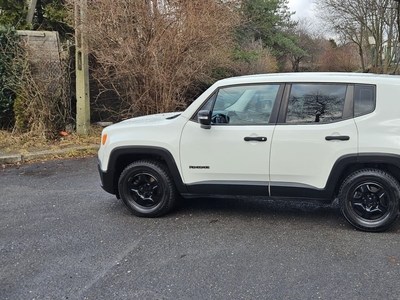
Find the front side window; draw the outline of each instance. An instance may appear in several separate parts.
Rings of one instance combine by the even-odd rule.
[[[286,123],[327,123],[336,121],[342,119],[342,117],[345,101],[347,88],[347,84],[293,84],[290,92],[286,117]]]
[[[226,87],[218,90],[212,110],[212,124],[225,124],[236,125],[267,124],[270,118],[273,106],[277,97],[280,85],[276,84],[269,85],[260,84],[256,85],[246,85]],[[207,102],[205,106],[209,105]]]

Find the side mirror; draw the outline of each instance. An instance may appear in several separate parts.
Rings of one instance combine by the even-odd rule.
[[[198,120],[201,126],[201,128],[206,129],[210,129],[211,127],[211,111],[207,110],[202,110],[198,112]]]

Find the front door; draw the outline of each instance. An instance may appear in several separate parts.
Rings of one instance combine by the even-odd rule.
[[[268,195],[269,175],[269,160],[272,136],[275,124],[272,114],[274,105],[278,102],[281,88],[279,84],[243,85],[231,87],[221,88],[205,103],[202,109],[212,110],[212,124],[210,129],[201,128],[196,117],[186,123],[182,133],[180,147],[182,172],[184,179],[188,186],[189,191],[205,194],[251,194]]]

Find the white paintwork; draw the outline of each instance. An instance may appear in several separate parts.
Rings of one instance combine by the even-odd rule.
[[[358,128],[359,136],[359,153],[383,153],[400,154],[400,84],[394,85],[391,82],[389,83],[384,82],[377,85],[377,95],[376,108],[373,113],[363,116],[358,117],[354,119]]]
[[[116,147],[137,145],[163,147],[172,153],[184,182],[188,184],[213,180],[265,181],[299,183],[319,188],[323,188],[334,163],[339,157],[349,153],[387,153],[400,154],[400,76],[342,73],[287,73],[236,77],[222,80],[215,83],[196,100],[177,118],[170,120],[165,119],[175,113],[141,117],[125,121],[105,128],[103,134],[109,135],[106,144],[100,147],[99,154],[101,170],[106,171],[110,152]],[[293,82],[308,83],[346,83],[373,84],[377,86],[377,104],[376,111],[370,114],[352,119],[328,124],[301,125],[227,126],[216,125],[209,129],[202,129],[198,123],[190,120],[205,101],[219,87],[239,84],[260,83],[295,83]],[[325,141],[326,135],[350,135],[350,141]],[[267,136],[267,142],[246,142],[242,139],[246,136]],[[188,169],[192,166],[209,166],[211,169]]]
[[[234,181],[253,181],[268,182],[269,157],[270,143],[274,126],[239,126],[227,125],[213,126],[209,130],[200,128],[199,124],[190,120],[185,126],[182,134],[181,145],[181,160],[182,172],[185,183],[191,183],[207,181],[229,180]],[[248,142],[244,141],[244,137],[267,137],[267,142]],[[210,169],[190,169],[189,166],[208,166]]]
[[[286,124],[276,126],[273,138],[271,154],[270,175],[271,183],[285,182],[286,183],[296,183],[308,185],[318,188],[324,188],[330,173],[335,162],[342,156],[351,153],[357,153],[357,130],[353,119],[339,122],[324,124],[290,125]],[[345,135],[351,138],[347,141],[339,141],[337,140],[329,141],[324,140],[326,136],[338,136]]]
[[[163,114],[144,116],[123,121],[119,123],[109,126],[104,129],[102,134],[107,134],[108,137],[105,146],[101,145],[98,154],[101,171],[107,171],[107,166],[111,151],[117,147],[132,146],[151,146],[160,147],[168,150],[176,159],[176,163],[179,164],[179,144],[181,132],[184,125],[187,121],[187,119],[181,116],[173,119],[166,119],[180,113],[168,113]]]

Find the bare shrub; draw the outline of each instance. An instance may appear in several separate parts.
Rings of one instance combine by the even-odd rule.
[[[115,103],[108,103],[106,108],[121,119],[139,115],[179,110],[188,105],[185,96],[190,89],[194,89],[210,77],[213,69],[220,67],[232,67],[230,58],[232,46],[232,30],[238,19],[235,10],[226,3],[222,5],[213,0],[168,1],[108,0],[92,0],[88,4],[86,31],[91,55],[94,57],[96,68],[91,70],[91,76],[98,81],[100,88],[98,96],[111,91],[117,96],[119,101]]]
[[[355,70],[360,69],[358,53],[357,52],[357,47],[353,44],[348,44],[338,47],[328,47],[324,54],[320,58],[320,63],[321,71],[328,72],[352,72]]]
[[[15,76],[19,77],[18,70],[15,64],[13,64],[15,53],[19,50],[18,45],[19,38],[14,28],[10,27],[0,26],[0,129],[10,129],[14,124],[14,119],[13,106],[15,98],[15,95],[10,85]]]
[[[22,40],[20,45],[24,50],[16,53],[13,63],[18,67],[19,77],[15,77],[11,85],[16,97],[14,104],[15,124],[15,131],[22,133],[30,132],[33,136],[40,136],[46,139],[52,139],[58,136],[60,130],[64,130],[67,122],[70,120],[70,103],[68,87],[65,76],[65,69],[60,60],[56,60],[47,54],[41,55],[38,59],[38,50],[33,46],[28,44],[26,40]]]

